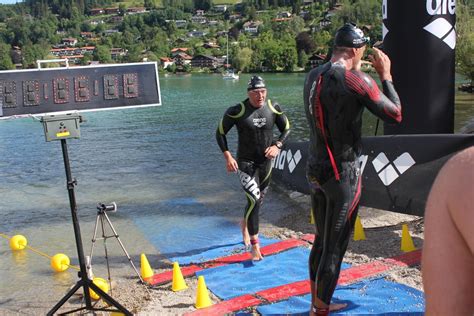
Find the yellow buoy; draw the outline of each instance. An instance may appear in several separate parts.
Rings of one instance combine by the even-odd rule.
[[[10,240],[10,248],[15,251],[18,250],[22,250],[26,248],[27,244],[27,238],[22,235],[14,235]]]
[[[62,272],[68,269],[70,264],[70,260],[68,256],[64,254],[60,253],[58,253],[51,258],[51,266],[54,271],[58,272]]]
[[[109,289],[109,285],[106,279],[96,277],[93,279],[93,283],[106,293],[108,293]],[[97,294],[91,289],[89,289],[90,297],[95,300],[99,300],[100,298],[101,297]]]

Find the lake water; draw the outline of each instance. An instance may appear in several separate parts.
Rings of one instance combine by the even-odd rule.
[[[81,125],[81,140],[68,140],[69,153],[73,177],[77,178],[78,184],[75,188],[85,252],[89,253],[98,202],[116,202],[120,210],[111,218],[131,256],[136,259],[142,252],[153,254],[158,252],[132,219],[155,212],[181,220],[179,208],[166,209],[160,201],[193,198],[213,209],[222,209],[222,215],[238,218],[243,207],[242,195],[236,178],[226,174],[222,156],[216,144],[214,135],[217,124],[226,108],[246,98],[246,85],[249,75],[241,75],[240,81],[224,81],[219,75],[161,76],[160,81],[163,103],[161,107],[84,113],[87,122]],[[77,265],[76,250],[72,228],[60,142],[46,143],[41,123],[32,119],[0,121],[0,217],[0,233],[8,235],[22,234],[28,238],[29,245],[49,255],[64,253]],[[11,252],[6,239],[0,237],[0,312],[29,310],[31,301],[44,308],[51,307],[77,279],[75,270],[57,274],[50,269],[48,259],[30,251]],[[281,104],[290,119],[293,130],[291,140],[304,140],[308,136],[302,105],[303,74],[265,74],[270,99]],[[456,131],[474,116],[474,95],[457,94]],[[364,125],[364,134],[373,136],[376,120],[367,114]],[[124,258],[121,250],[117,247],[110,252],[112,259]],[[229,143],[235,145],[236,135],[234,130],[229,137]],[[160,223],[156,223],[156,230],[160,230]],[[129,270],[123,273],[134,274]]]

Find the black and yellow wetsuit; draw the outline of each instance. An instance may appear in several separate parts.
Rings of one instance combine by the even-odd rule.
[[[398,95],[391,81],[382,82],[383,94],[371,77],[362,72],[353,70],[348,71],[340,64],[328,63],[311,71],[306,78],[304,90],[304,100],[305,110],[310,129],[310,140],[307,172],[316,227],[316,236],[310,256],[309,263],[311,279],[317,283],[317,297],[329,305],[337,282],[343,257],[345,253],[358,210],[358,206],[361,192],[361,176],[359,158],[361,151],[361,130],[363,109],[367,108],[374,114],[387,122],[396,123],[401,121],[401,107]]]
[[[216,140],[222,152],[229,150],[227,142],[226,135],[231,128],[235,125],[237,125],[238,137],[237,161],[239,168],[238,172],[241,184],[247,196],[247,204],[244,215],[247,222],[248,231],[250,235],[254,235],[258,233],[258,213],[263,197],[270,182],[271,170],[272,166],[271,161],[265,157],[265,149],[277,142],[273,140],[273,129],[275,124],[281,133],[277,140],[284,143],[288,136],[290,131],[290,123],[278,104],[272,104],[269,99],[261,108],[256,108],[251,105],[248,99],[243,102],[231,107],[227,110],[219,124],[216,133]]]

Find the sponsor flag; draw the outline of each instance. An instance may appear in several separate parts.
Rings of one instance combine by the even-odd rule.
[[[400,125],[384,124],[384,134],[428,134],[453,133],[454,127],[454,89],[456,35],[455,24],[455,0],[383,0],[383,49],[392,60],[392,73],[395,87],[400,96],[402,104],[403,121]]]

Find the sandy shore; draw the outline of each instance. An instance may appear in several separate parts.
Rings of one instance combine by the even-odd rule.
[[[421,248],[423,241],[423,220],[418,217],[362,207],[359,212],[366,236],[366,240],[350,242],[344,261],[353,265],[357,265],[401,254],[400,248],[402,224],[407,223],[416,248]],[[297,237],[309,233],[314,233],[314,228],[310,221],[309,211],[310,207],[309,197],[295,192],[288,192],[273,188],[274,192],[269,194],[269,199],[284,199],[282,209],[264,210],[261,215],[261,234],[271,238],[285,239]],[[123,298],[124,304],[140,315],[180,315],[195,310],[194,306],[197,286],[197,277],[185,279],[189,288],[179,292],[172,292],[170,284],[149,288],[148,292],[136,285],[130,289],[134,295],[141,295],[142,300],[131,302],[125,293],[129,291],[122,292],[119,299]],[[396,268],[387,272],[387,279],[422,290],[422,285],[420,267],[416,266],[411,268]],[[155,270],[157,273],[171,268],[171,264],[168,265]],[[220,300],[211,294],[211,300],[215,303]],[[166,265],[166,260],[161,263]]]
[[[353,265],[357,265],[401,254],[400,248],[402,224],[407,223],[416,247],[421,248],[423,241],[423,219],[418,217],[372,209],[362,207],[359,212],[366,236],[366,240],[360,241],[351,240],[344,261]],[[181,315],[194,310],[197,285],[197,277],[186,278],[188,289],[178,292],[171,291],[171,284],[151,287],[138,283],[136,275],[130,269],[128,261],[114,267],[113,274],[115,276],[112,296],[135,315]],[[260,233],[269,238],[287,239],[314,233],[314,228],[310,221],[310,206],[309,197],[295,192],[288,192],[273,186],[267,197],[267,201],[261,211]],[[397,268],[390,270],[386,273],[387,279],[422,290],[420,266],[409,268]],[[45,314],[57,302],[53,300],[36,301],[32,298],[28,306],[19,308],[12,314],[12,310],[3,310],[0,306],[0,315],[31,315]],[[172,269],[172,263],[158,254],[147,258],[156,273]],[[76,295],[64,306],[64,310],[80,307],[81,299],[80,295]],[[230,218],[235,218],[236,226],[240,217],[229,211]],[[211,300],[216,304],[219,299],[211,294]]]

